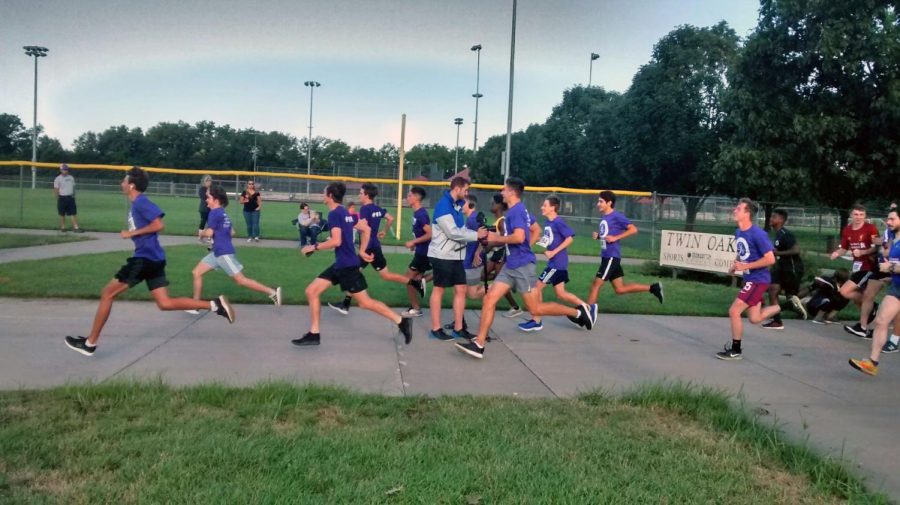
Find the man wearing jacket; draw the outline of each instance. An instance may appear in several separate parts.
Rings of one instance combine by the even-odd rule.
[[[430,337],[441,340],[451,340],[463,334],[463,318],[467,285],[464,261],[467,243],[477,241],[487,236],[487,228],[482,228],[476,231],[467,228],[462,210],[468,195],[469,181],[463,177],[457,176],[451,180],[450,189],[445,191],[435,206],[432,221],[432,237],[427,254],[433,268],[433,289],[430,297],[431,327]],[[454,331],[448,336],[443,330],[441,324],[441,304],[445,288],[453,288]]]

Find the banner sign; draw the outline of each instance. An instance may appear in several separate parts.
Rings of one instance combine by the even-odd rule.
[[[670,230],[662,230],[659,263],[663,265],[686,269],[722,273],[727,274],[737,255],[734,235],[715,234]]]

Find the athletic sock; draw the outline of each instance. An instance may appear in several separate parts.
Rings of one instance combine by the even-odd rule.
[[[734,352],[741,353],[741,340],[734,340],[733,338],[732,345],[732,351]]]
[[[210,310],[214,312],[217,311],[218,307],[215,301],[216,300],[210,300]]]
[[[346,296],[343,302],[343,307],[348,308],[346,307],[350,307],[352,298],[350,296]]]
[[[896,335],[897,334],[892,334],[890,337],[890,342],[894,344],[895,345],[900,345],[900,336]]]

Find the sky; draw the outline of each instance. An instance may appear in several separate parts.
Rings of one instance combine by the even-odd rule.
[[[313,135],[343,140],[352,146],[379,147],[385,143],[400,144],[401,114],[407,114],[406,149],[420,142],[455,146],[457,130],[453,119],[461,116],[460,146],[473,147],[477,56],[469,47],[481,43],[478,131],[479,147],[489,136],[506,133],[509,84],[512,0],[336,0],[324,1],[140,0],[1,0],[0,9],[0,113],[17,114],[29,128],[32,123],[34,61],[23,53],[22,45],[49,47],[49,55],[38,62],[38,122],[67,148],[80,133],[104,130],[113,125],[148,128],[160,122],[209,120],[236,128],[286,132],[302,138],[308,135],[310,107],[309,79],[322,83],[313,93]],[[544,121],[569,87],[588,84],[591,51],[601,55],[593,64],[592,84],[622,93],[639,67],[649,61],[654,43],[678,25],[709,26],[724,20],[743,38],[756,26],[759,0],[518,0],[516,23],[513,131]]]

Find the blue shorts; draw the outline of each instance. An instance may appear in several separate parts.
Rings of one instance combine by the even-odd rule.
[[[552,285],[554,286],[561,283],[567,283],[569,280],[568,271],[550,267],[546,267],[539,276],[538,280],[546,285]]]
[[[228,254],[219,256],[215,256],[214,253],[210,253],[201,260],[201,262],[215,269],[222,269],[228,276],[233,277],[242,271],[243,267],[237,260],[234,254]]]

